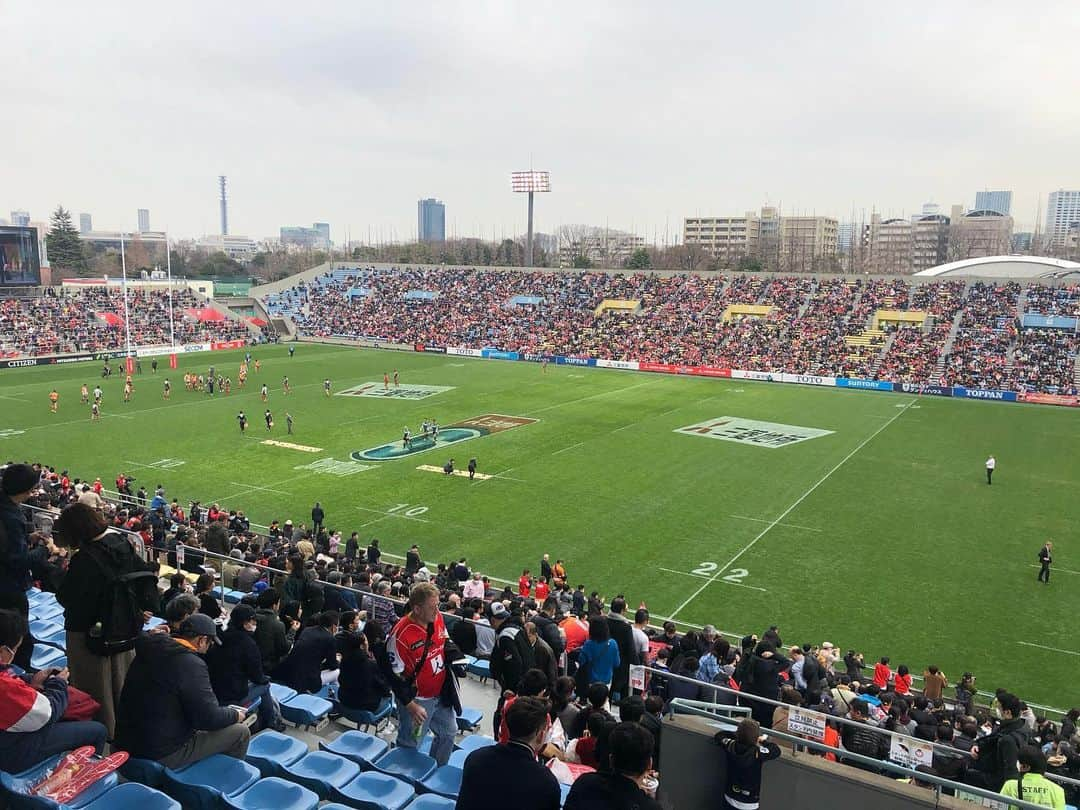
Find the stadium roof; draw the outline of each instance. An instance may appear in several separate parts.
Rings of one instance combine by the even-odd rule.
[[[925,277],[949,276],[956,277],[964,276],[1018,279],[1080,279],[1080,263],[1059,259],[1034,256],[1011,256],[1005,255],[961,260],[926,269],[914,275]]]

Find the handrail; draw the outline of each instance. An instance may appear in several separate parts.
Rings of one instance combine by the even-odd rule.
[[[813,740],[770,729],[761,728],[761,733],[769,738],[786,741],[791,744],[792,749],[788,754],[794,758],[799,757],[798,747],[811,749],[821,754],[832,753],[840,760],[859,763],[874,769],[888,771],[892,777],[912,778],[935,785],[935,793],[940,801],[942,787],[971,794],[1025,810],[1045,810],[1045,806],[1003,796],[999,793],[953,781],[928,773],[918,772],[906,766],[898,765],[887,760],[879,760],[851,752]],[[733,728],[730,723],[726,723],[714,713],[676,699],[671,702],[686,710],[686,714],[702,716]],[[874,731],[882,732],[881,728]]]

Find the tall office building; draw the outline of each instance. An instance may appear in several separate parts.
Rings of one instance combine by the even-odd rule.
[[[1080,190],[1059,190],[1049,194],[1045,229],[1047,243],[1051,249],[1060,249],[1065,247],[1070,227],[1080,222]],[[14,220],[16,212],[12,212],[13,224],[17,224]]]
[[[138,223],[138,230],[140,233],[150,231],[150,213],[148,209],[140,208],[137,213]]]
[[[79,229],[80,233],[87,233],[93,230],[92,225],[92,218],[90,213],[80,213],[79,218]]]
[[[962,206],[952,206],[948,251],[950,261],[1007,254],[1011,248],[1014,221],[1011,216],[1004,215],[985,209],[964,213]]]
[[[24,210],[13,210],[11,213],[11,226],[20,227],[28,227],[30,224],[30,216],[28,212]]]
[[[989,211],[1006,216],[1011,215],[1011,206],[1012,192],[1008,190],[1000,190],[990,191],[984,191],[976,192],[975,204],[973,210],[978,211],[982,210]]]
[[[731,260],[746,255],[756,254],[760,232],[760,220],[755,212],[747,212],[744,216],[684,218],[684,229],[683,240],[686,245],[700,245],[716,257]]]
[[[329,249],[331,243],[330,240],[330,223],[320,222],[313,223],[313,228],[321,234],[324,249]]]
[[[418,200],[418,240],[424,242],[440,242],[445,241],[445,206],[441,201],[432,198]]]

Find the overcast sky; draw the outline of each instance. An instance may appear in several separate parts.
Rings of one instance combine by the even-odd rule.
[[[277,234],[279,226],[329,221],[334,239],[415,238],[417,198],[434,196],[446,201],[448,234],[489,237],[524,231],[525,199],[510,192],[509,172],[530,166],[551,171],[553,193],[537,197],[538,231],[577,221],[673,238],[685,216],[738,214],[771,202],[787,213],[814,212],[846,220],[875,208],[888,216],[915,213],[925,201],[972,206],[976,189],[1011,188],[1018,228],[1033,227],[1037,202],[1053,189],[1080,187],[1080,13],[1075,0],[1042,2],[1032,10],[1017,2],[880,3],[564,2],[363,2],[69,3],[0,1],[1,63],[6,89],[0,133],[0,218],[22,207],[41,220],[58,204],[93,215],[95,229],[136,228],[136,208],[150,208],[152,225],[184,238],[219,232],[216,176],[229,177],[230,232],[259,238]]]

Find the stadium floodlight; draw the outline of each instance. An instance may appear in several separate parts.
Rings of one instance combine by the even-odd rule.
[[[534,193],[551,191],[550,174],[546,171],[529,170],[512,172],[512,190],[516,193],[528,193],[528,223],[525,266],[529,267],[533,266],[533,227]]]

